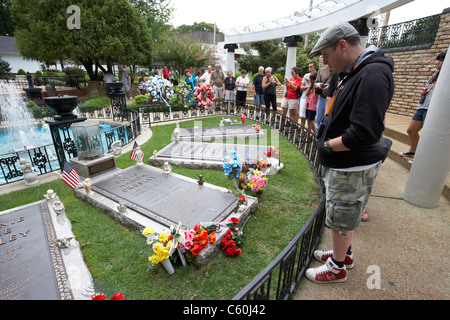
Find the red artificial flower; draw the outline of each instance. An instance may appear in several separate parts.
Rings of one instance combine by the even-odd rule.
[[[227,238],[223,238],[221,242],[221,247],[224,249],[228,241],[228,239]]]
[[[125,298],[123,294],[123,293],[116,292],[110,299],[111,300],[125,300]]]
[[[244,112],[243,114],[242,112],[241,117],[243,124],[247,123],[246,122],[246,118]]]
[[[213,232],[209,235],[209,242],[211,243],[215,243],[216,241],[216,233],[215,231]]]
[[[227,221],[231,221],[230,222],[238,224],[239,222],[238,218],[234,217],[231,218]]]
[[[97,293],[90,296],[91,300],[107,300],[107,299],[106,295],[105,295],[101,293]]]
[[[244,196],[242,194],[239,198],[239,200],[240,200],[244,203],[246,203],[247,202]]]
[[[193,250],[191,251],[194,256],[198,255],[203,248],[204,247],[202,247],[198,245],[193,245],[195,246],[191,249]]]

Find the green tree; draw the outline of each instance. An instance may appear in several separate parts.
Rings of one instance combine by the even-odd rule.
[[[260,41],[251,43],[252,48],[258,51],[258,55],[251,55],[249,48],[246,48],[247,55],[238,60],[240,67],[257,74],[259,66],[272,67],[273,73],[277,73],[284,74],[287,56],[287,47],[282,39],[275,39],[273,40]],[[309,37],[309,47],[304,50],[304,42],[298,43],[296,62],[296,65],[301,69],[304,75],[308,70],[308,65],[312,59],[309,58],[309,54],[314,46],[317,42],[321,34],[311,34]],[[318,58],[313,59],[318,62]]]
[[[258,66],[264,66],[264,68],[271,66],[273,73],[283,73],[285,67],[287,55],[287,50],[286,46],[281,39],[272,39],[274,40],[269,40],[254,42],[251,43],[251,45],[256,51],[257,49],[259,55],[255,59],[255,56],[247,55],[242,58],[238,60],[241,68],[245,69],[254,73],[258,73]],[[251,53],[248,49],[246,53]]]
[[[41,61],[51,61],[68,59],[83,64],[91,80],[100,80],[99,69],[104,72],[108,71],[101,66],[101,62],[105,62],[110,70],[113,63],[147,65],[152,56],[152,43],[151,34],[142,15],[126,0],[101,0],[97,1],[85,0],[76,1],[76,5],[80,8],[80,16],[81,24],[79,29],[68,28],[67,23],[70,14],[66,13],[68,7],[73,4],[73,0],[42,0],[37,3],[33,0],[14,0],[11,9],[13,17],[17,24],[15,34],[17,46],[24,57]]]
[[[2,59],[1,55],[0,58],[0,77],[5,77],[10,75],[11,70],[10,66],[8,62]]]
[[[213,23],[201,22],[194,22],[194,24],[192,25],[181,25],[171,31],[171,33],[178,34],[183,34],[198,31],[203,31],[214,32],[214,25]],[[222,33],[216,25],[215,32],[216,30],[216,33]]]
[[[168,38],[160,43],[158,45],[156,49],[156,57],[165,63],[172,65],[181,72],[186,68],[192,67],[196,68],[206,66],[214,57],[214,48],[199,41],[194,41],[191,37],[187,36],[182,37],[174,36]]]
[[[5,36],[13,36],[15,25],[10,12],[10,8],[12,3],[12,0],[0,0],[0,35]]]

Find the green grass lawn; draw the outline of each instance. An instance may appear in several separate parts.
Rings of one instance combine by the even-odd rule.
[[[184,299],[231,299],[277,256],[299,231],[318,205],[320,194],[314,173],[301,153],[286,140],[280,136],[281,159],[285,167],[276,176],[269,176],[268,185],[263,193],[258,195],[258,209],[254,211],[245,227],[241,256],[232,258],[225,257],[221,250],[206,267],[198,269],[191,265],[185,267],[175,265],[175,274],[170,275],[160,266],[151,267],[147,259],[149,250],[144,238],[139,231],[127,229],[102,212],[75,197],[73,190],[59,180],[0,196],[0,207],[4,210],[43,199],[43,195],[47,189],[55,189],[65,206],[67,215],[72,224],[74,234],[81,245],[86,263],[96,281],[106,283],[124,294],[126,299]],[[200,173],[206,182],[232,189],[234,183],[224,175],[223,171],[200,169],[195,170],[178,167],[173,167],[174,172],[197,179]],[[175,124],[151,127],[153,134],[152,138],[141,146],[147,158],[156,150],[160,150],[169,143]],[[125,168],[135,164],[128,153],[116,158],[118,168]],[[201,119],[203,127],[218,126],[221,117]],[[194,120],[180,123],[180,127],[194,127]],[[264,127],[270,137],[270,129]]]

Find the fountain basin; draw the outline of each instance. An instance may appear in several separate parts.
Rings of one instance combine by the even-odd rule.
[[[56,120],[66,120],[77,119],[77,115],[73,114],[73,110],[75,110],[77,106],[78,100],[78,96],[65,96],[61,97],[48,97],[43,99],[48,109],[58,114],[53,118]]]

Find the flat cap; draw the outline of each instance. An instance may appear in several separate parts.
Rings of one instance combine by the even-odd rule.
[[[328,46],[337,44],[341,39],[345,39],[354,36],[359,35],[358,31],[348,22],[344,22],[332,26],[327,29],[321,36],[308,57],[312,58],[321,55],[320,51]]]

